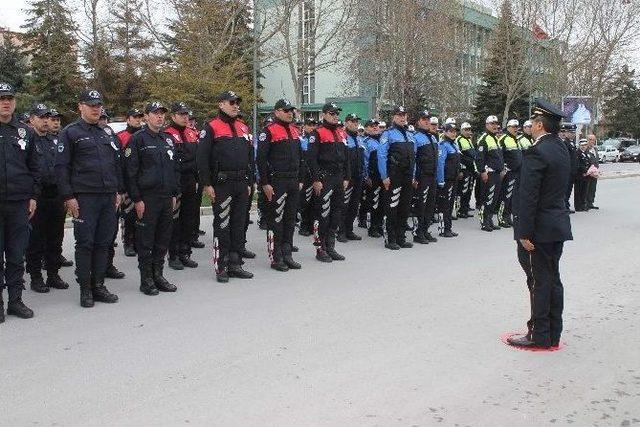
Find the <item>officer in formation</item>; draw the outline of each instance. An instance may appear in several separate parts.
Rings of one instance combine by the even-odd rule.
[[[476,163],[477,159],[477,152],[474,144],[472,140],[472,126],[467,122],[463,122],[460,128],[460,134],[456,140],[456,145],[460,151],[461,157],[461,170],[462,174],[458,186],[458,203],[457,218],[468,218],[472,216],[468,213],[471,211],[470,202],[474,189],[474,185],[478,175]]]
[[[313,204],[312,206],[313,184],[310,173],[305,160],[303,172],[303,186],[299,198],[299,214],[300,218],[299,231],[299,235],[304,236],[309,236],[313,234]],[[318,124],[316,120],[312,118],[307,118],[304,123],[303,130],[300,136],[301,146],[304,161],[308,149],[308,145],[309,137],[315,130]]]
[[[486,130],[480,137],[477,143],[478,159],[477,166],[479,173],[479,191],[476,205],[479,207],[479,217],[481,224],[481,230],[489,232],[500,229],[493,221],[493,217],[496,213],[497,199],[500,193],[501,175],[504,168],[503,154],[498,141],[497,133],[500,128],[500,124],[496,116],[488,116],[485,122]]]
[[[164,260],[171,238],[173,214],[179,189],[179,165],[174,140],[170,134],[162,131],[167,109],[158,101],[148,103],[144,110],[146,127],[132,136],[124,153],[127,189],[127,193],[133,202],[136,215],[136,237],[140,278],[140,291],[147,295],[157,295],[161,292],[175,292],[177,288],[163,277]]]
[[[570,175],[568,183],[568,188],[566,194],[566,206],[570,211],[571,214],[576,212],[570,208],[570,198],[572,191],[577,184],[578,176],[578,165],[580,154],[575,140],[576,125],[569,123],[562,123],[559,136],[569,151],[570,161]],[[574,202],[574,209],[578,209],[577,208]]]
[[[441,233],[439,235],[446,238],[456,237],[459,235],[452,231],[452,213],[455,195],[456,185],[458,181],[460,172],[460,161],[461,155],[459,150],[455,143],[457,136],[457,129],[455,123],[449,122],[443,126],[443,137],[439,144],[438,151],[438,164],[437,173],[438,195],[438,206],[443,218],[443,224]]]
[[[365,182],[364,221],[365,228],[368,228],[368,236],[374,238],[381,238],[383,235],[383,229],[384,207],[382,201],[382,193],[383,189],[378,166],[377,154],[377,150],[380,144],[380,137],[381,131],[378,120],[370,119],[364,124],[364,136],[363,143],[366,147],[364,159],[365,165],[364,164]],[[367,226],[367,213],[369,216],[369,223]]]
[[[497,211],[498,225],[503,228],[508,228],[512,227],[512,200],[513,192],[520,170],[522,159],[522,152],[517,142],[517,131],[519,127],[519,122],[515,119],[510,119],[507,124],[505,133],[499,138],[498,143],[502,151],[504,162],[504,176],[500,188],[500,195],[498,201],[499,205]]]
[[[352,240],[357,241],[363,239],[353,232],[354,222],[358,214],[362,197],[365,175],[365,161],[364,161],[366,149],[363,139],[359,133],[359,126],[360,118],[355,114],[348,114],[345,119],[347,151],[351,174],[349,184],[345,191],[345,204],[341,223],[339,227],[337,241],[344,243]]]
[[[589,155],[589,150],[588,141],[582,138],[579,142],[579,147],[576,154],[576,172],[573,192],[574,194],[574,205],[575,211],[580,212],[587,211],[587,203],[589,180],[587,173],[592,164],[592,160]]]
[[[417,226],[413,240],[417,243],[424,244],[436,242],[437,238],[431,235],[429,228],[432,224],[436,205],[438,160],[439,152],[438,134],[432,132],[434,125],[437,131],[437,117],[433,117],[427,110],[419,113],[414,135],[416,147],[416,171],[415,178],[417,182],[416,195],[414,200],[417,219]]]

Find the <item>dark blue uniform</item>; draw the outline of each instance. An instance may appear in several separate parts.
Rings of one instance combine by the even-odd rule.
[[[75,240],[76,276],[82,290],[91,289],[95,299],[107,302],[117,302],[116,296],[101,298],[108,293],[103,284],[108,261],[108,252],[113,243],[113,236],[117,226],[116,205],[116,194],[123,191],[123,182],[119,146],[111,128],[102,128],[96,124],[90,124],[81,118],[67,126],[60,132],[59,139],[60,148],[59,160],[56,164],[56,173],[60,195],[65,201],[75,198],[79,205],[79,217],[73,219]]]
[[[21,301],[23,287],[24,259],[29,237],[29,229],[28,208],[30,199],[36,199],[40,193],[40,162],[34,139],[33,131],[14,117],[7,123],[0,123],[0,255],[4,257],[4,262],[0,262],[0,304],[3,287],[8,287],[9,305]],[[4,307],[0,319],[4,321]]]
[[[349,185],[345,191],[345,204],[343,212],[342,221],[338,231],[340,241],[355,240],[360,240],[360,237],[354,234],[353,229],[353,225],[359,209],[362,195],[365,177],[365,159],[366,146],[361,138],[357,133],[347,130],[347,149],[348,161],[350,162],[351,178]]]
[[[433,221],[436,205],[436,196],[437,192],[436,177],[439,151],[438,150],[438,136],[433,134],[426,130],[420,128],[415,132],[416,150],[416,171],[415,178],[418,182],[418,187],[414,198],[418,223],[414,238],[415,242],[423,244],[437,241],[437,239],[430,234],[429,227]]]

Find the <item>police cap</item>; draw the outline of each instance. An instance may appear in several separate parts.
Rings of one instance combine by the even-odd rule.
[[[53,118],[61,118],[62,116],[63,115],[56,110],[57,109],[51,108],[50,111],[50,116]]]
[[[225,91],[218,95],[217,100],[218,102],[229,101],[234,101],[241,102],[242,98],[232,91]]]
[[[0,82],[0,96],[5,96],[14,97],[15,95],[15,91],[14,87],[10,84],[5,82]]]
[[[311,117],[307,118],[305,121],[306,126],[307,125],[312,125],[314,126],[318,124],[317,120],[315,118]]]
[[[102,96],[99,91],[92,89],[86,89],[80,93],[79,98],[79,102],[87,105],[94,106],[103,104],[103,100]]]
[[[562,123],[561,126],[561,131],[572,132],[574,132],[575,133],[577,129],[576,125],[572,123]]]
[[[145,107],[144,111],[147,113],[155,112],[160,111],[167,112],[167,108],[163,106],[162,102],[156,101],[152,101],[154,102],[149,102]]]
[[[134,108],[127,111],[127,117],[142,117],[143,115],[142,111],[136,108]]]
[[[369,119],[364,123],[364,127],[372,127],[379,126],[379,121],[378,121],[374,119]]]
[[[345,121],[357,121],[361,120],[361,118],[357,116],[358,115],[354,113],[350,113],[345,117]]]
[[[275,103],[274,108],[274,110],[292,111],[296,109],[297,108],[293,105],[291,103],[288,99],[280,99]]]
[[[189,113],[189,109],[187,105],[183,102],[177,102],[172,104],[171,109],[171,113],[178,114],[180,114]]]
[[[342,110],[337,104],[333,103],[326,103],[322,108],[322,113],[338,113],[342,111]]]
[[[52,114],[51,113],[49,109],[45,104],[41,103],[36,103],[35,105],[34,103],[29,111],[29,115],[40,117],[50,116]]]
[[[428,110],[421,110],[418,116],[419,119],[430,119],[432,115],[431,114]]]
[[[546,101],[541,99],[536,99],[534,107],[532,111],[531,119],[544,116],[556,120],[561,120],[564,116],[563,112],[554,105]]]
[[[446,132],[452,130],[456,131],[458,130],[456,124],[454,123],[445,123],[443,127],[443,131]]]
[[[397,105],[393,107],[392,112],[393,115],[403,115],[407,114],[407,112],[404,106],[400,105]]]

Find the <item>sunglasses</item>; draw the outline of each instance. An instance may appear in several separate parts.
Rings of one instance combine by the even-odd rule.
[[[241,104],[240,103],[240,101],[236,100],[229,100],[229,105],[233,106]]]

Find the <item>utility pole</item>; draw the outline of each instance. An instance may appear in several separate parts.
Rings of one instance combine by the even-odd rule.
[[[254,99],[252,115],[253,122],[252,129],[252,133],[254,137],[257,135],[258,127],[258,107],[257,103],[258,101],[258,72],[259,68],[258,51],[258,39],[259,35],[258,26],[258,18],[259,14],[257,12],[259,0],[253,0],[253,57],[252,61],[253,85],[253,97]]]

